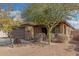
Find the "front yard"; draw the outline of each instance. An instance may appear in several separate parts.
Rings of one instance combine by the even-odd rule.
[[[47,45],[35,44],[28,44],[16,47],[16,46],[15,44],[14,48],[11,48],[7,46],[8,47],[5,47],[1,46],[0,49],[0,55],[3,55],[8,56],[6,55],[11,56],[71,56],[78,55],[75,53],[79,53],[75,51],[73,46],[71,44],[61,43],[52,43],[52,45],[51,46]]]

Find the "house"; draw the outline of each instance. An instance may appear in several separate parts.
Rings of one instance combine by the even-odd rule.
[[[72,31],[71,33],[73,37],[72,38],[73,41],[79,41],[79,30],[74,30],[76,31]]]
[[[53,33],[60,33],[64,34],[68,37],[72,36],[71,35],[71,32],[75,30],[76,30],[73,26],[66,21],[64,21],[59,23],[58,23],[55,28],[54,27]]]
[[[31,39],[35,37],[35,35],[37,35],[39,33],[45,33],[47,36],[47,29],[45,25],[37,24],[36,24],[32,22],[28,22],[26,23],[25,23],[19,28],[15,30],[13,30],[14,35],[13,33],[14,36],[13,37],[21,39]],[[68,22],[64,21],[63,22],[59,22],[52,31],[52,33],[60,33],[64,34],[69,37],[70,37],[71,33],[71,32],[75,30],[75,28],[71,26]]]

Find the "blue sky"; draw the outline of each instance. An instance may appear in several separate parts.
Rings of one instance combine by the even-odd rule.
[[[28,7],[29,5],[30,4],[22,3],[14,3],[12,4],[11,4],[14,10],[23,10],[23,9]],[[2,8],[3,6],[3,10],[4,8],[6,10],[8,6],[7,5],[9,4],[3,4]]]

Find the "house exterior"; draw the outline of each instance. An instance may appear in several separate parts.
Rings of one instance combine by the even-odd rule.
[[[59,24],[54,28],[53,32],[54,31],[53,33],[60,33],[66,35],[68,37],[72,36],[71,35],[71,32],[77,29],[75,29],[75,28],[71,26],[68,22],[64,21],[64,22],[57,23]]]
[[[72,39],[74,41],[79,41],[79,30],[74,30],[76,31],[72,31],[71,34],[73,36]]]
[[[32,23],[23,23],[25,24],[21,25],[22,26],[16,29],[11,32],[13,38],[26,39],[28,40],[34,38],[35,35],[39,33],[42,33],[42,28],[45,28],[41,25],[39,25]]]
[[[36,34],[37,35],[39,33],[45,33],[47,36],[47,30],[45,26],[46,25],[41,25],[33,23],[24,23],[21,27],[15,30],[13,30],[13,34],[14,32],[13,37],[15,38],[24,39],[28,39],[26,40],[34,38]],[[69,37],[71,36],[71,32],[75,30],[75,28],[73,28],[70,24],[65,21],[63,22],[58,23],[52,31],[52,33],[60,33],[64,34]]]

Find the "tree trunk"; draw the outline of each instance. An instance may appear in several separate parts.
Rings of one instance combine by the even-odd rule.
[[[53,24],[51,27],[49,25],[47,33],[48,39],[48,44],[51,45],[52,37],[52,33],[51,35],[52,31],[53,27],[54,28]]]
[[[51,31],[52,30],[48,29],[48,43],[50,46],[51,42]]]

